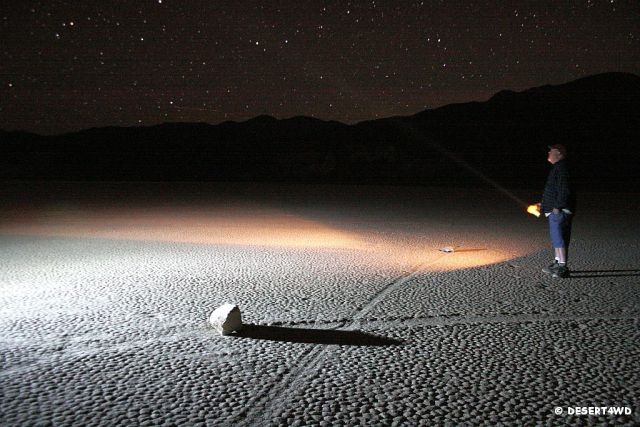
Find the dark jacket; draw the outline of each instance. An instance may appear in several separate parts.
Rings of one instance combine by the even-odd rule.
[[[541,211],[545,213],[551,212],[553,208],[564,209],[568,209],[575,214],[576,203],[575,205],[575,195],[571,183],[566,158],[554,163],[549,173],[542,197],[541,207]]]

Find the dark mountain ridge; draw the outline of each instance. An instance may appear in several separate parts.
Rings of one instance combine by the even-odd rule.
[[[536,87],[520,92],[500,91],[487,101],[450,105],[409,116],[367,121],[352,125],[300,116],[281,120],[264,115],[242,122],[224,122],[217,125],[202,123],[166,123],[149,127],[106,127],[53,136],[43,136],[22,132],[0,132],[0,179],[122,180],[172,180],[275,181],[487,186],[481,174],[508,186],[520,188],[541,188],[548,168],[545,159],[548,144],[563,143],[569,147],[574,178],[579,187],[594,189],[640,189],[637,163],[640,159],[640,76],[624,73],[607,73],[579,79],[565,84]]]

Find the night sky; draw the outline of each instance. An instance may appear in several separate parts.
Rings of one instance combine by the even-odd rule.
[[[407,115],[450,103],[485,100],[502,89],[521,90],[534,86],[563,83],[592,73],[623,71],[640,74],[640,1],[528,1],[240,1],[186,0],[86,1],[3,1],[0,12],[0,128],[50,134],[101,126],[153,125],[164,122],[204,122],[241,121],[264,113],[281,118],[303,115],[349,123],[396,115]]]

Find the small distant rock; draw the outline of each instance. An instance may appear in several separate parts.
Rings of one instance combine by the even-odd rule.
[[[242,329],[243,323],[242,325],[241,312],[237,305],[226,303],[212,312],[209,318],[209,322],[214,329],[221,335],[229,335]]]
[[[440,249],[441,252],[450,253],[455,252],[455,248],[450,246],[446,246]]]

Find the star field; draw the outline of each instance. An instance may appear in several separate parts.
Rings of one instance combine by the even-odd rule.
[[[349,123],[376,118],[411,114],[450,103],[485,100],[502,89],[520,90],[539,85],[562,83],[582,76],[609,71],[624,71],[640,74],[640,5],[637,1],[593,0],[578,1],[494,2],[460,1],[215,1],[140,0],[123,2],[103,1],[25,1],[0,7],[0,129],[56,133],[107,125],[128,126],[180,121],[216,123],[227,120],[244,120],[264,113],[280,118],[303,115]]]

